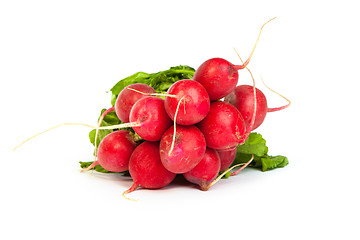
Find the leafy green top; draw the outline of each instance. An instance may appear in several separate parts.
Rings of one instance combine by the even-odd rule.
[[[179,80],[186,79],[192,79],[195,69],[191,67],[184,65],[173,67],[167,70],[149,74],[144,72],[138,72],[132,75],[121,80],[117,83],[111,88],[112,95],[111,102],[112,106],[114,106],[117,97],[121,90],[127,86],[134,83],[143,83],[148,85],[154,88],[158,92],[163,92],[167,90],[172,84]]]
[[[279,155],[273,156],[268,155],[268,148],[266,145],[266,141],[261,134],[256,133],[252,132],[246,141],[243,145],[238,145],[237,150],[237,154],[235,159],[233,165],[241,163],[245,163],[249,161],[252,155],[254,155],[254,159],[250,166],[261,169],[263,171],[269,170],[282,167],[288,165],[288,161],[287,157]]]

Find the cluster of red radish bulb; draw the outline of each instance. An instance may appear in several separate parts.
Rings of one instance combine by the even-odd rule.
[[[243,69],[245,65],[234,65],[222,58],[213,58],[205,62],[197,69],[192,80],[181,80],[174,83],[168,90],[165,99],[160,98],[154,89],[146,84],[138,83],[130,85],[123,89],[118,96],[115,106],[105,111],[101,118],[111,111],[115,111],[120,120],[125,123],[118,127],[131,127],[145,141],[137,145],[131,133],[125,130],[118,130],[109,134],[100,142],[97,152],[97,159],[87,170],[99,164],[105,169],[114,172],[122,172],[128,170],[134,182],[132,186],[124,194],[133,191],[140,186],[144,188],[152,189],[165,187],[174,179],[177,174],[182,174],[189,181],[199,185],[202,190],[206,190],[212,185],[220,172],[228,169],[235,159],[237,145],[244,143],[251,131],[260,126],[268,112],[275,109],[268,109],[266,98],[260,90],[251,85],[242,85],[236,86],[238,81],[238,69]]]
[[[219,178],[219,173],[228,170],[235,158],[237,145],[244,143],[252,130],[260,126],[264,120],[267,112],[276,111],[282,108],[268,108],[266,98],[262,92],[254,86],[246,85],[238,85],[238,70],[246,68],[253,51],[248,60],[241,65],[235,65],[222,58],[213,58],[206,61],[196,70],[193,79],[180,80],[174,83],[168,90],[164,99],[159,97],[155,90],[146,84],[138,83],[127,86],[119,93],[115,106],[102,113],[99,124],[108,112],[115,111],[118,118],[125,123],[112,128],[131,127],[144,141],[138,145],[129,131],[123,130],[117,130],[104,137],[95,151],[96,161],[85,170],[89,170],[99,164],[106,170],[114,172],[122,172],[128,170],[133,180],[133,184],[123,195],[133,191],[139,187],[153,189],[165,187],[173,181],[177,174],[182,174],[188,181],[199,185],[202,190],[208,190]],[[234,175],[246,165],[231,174]]]
[[[127,86],[119,93],[115,105],[104,112],[101,116],[97,127],[76,123],[64,123],[44,131],[26,140],[19,145],[14,150],[30,139],[55,128],[66,125],[81,125],[96,129],[95,142],[95,161],[87,168],[81,171],[87,171],[100,164],[104,169],[113,172],[120,172],[129,171],[133,181],[133,185],[123,193],[123,196],[139,187],[151,189],[162,188],[171,183],[178,174],[182,174],[188,181],[199,185],[202,190],[207,190],[212,186],[226,173],[230,171],[235,167],[243,166],[230,174],[235,175],[248,165],[252,161],[253,157],[247,162],[231,166],[236,156],[237,146],[244,143],[252,131],[260,126],[263,122],[267,113],[284,109],[290,105],[290,101],[281,95],[289,104],[276,108],[268,108],[266,97],[259,89],[255,88],[255,81],[249,69],[254,85],[238,85],[238,70],[246,68],[253,54],[260,37],[262,29],[271,19],[261,27],[260,32],[254,47],[248,59],[240,65],[235,65],[222,58],[213,58],[206,61],[196,70],[192,79],[181,80],[174,83],[168,90],[166,94],[159,94],[149,85],[138,83]],[[113,110],[124,124],[101,127],[101,123],[106,115]],[[116,129],[116,130],[105,136],[97,147],[97,138],[100,129]],[[134,140],[135,135],[130,131],[118,129],[132,127],[136,134],[144,140],[139,144]],[[161,95],[166,98],[157,97]]]

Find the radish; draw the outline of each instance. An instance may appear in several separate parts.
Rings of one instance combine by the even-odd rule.
[[[116,114],[121,121],[127,123],[125,122],[129,122],[129,117],[131,109],[136,102],[140,99],[146,96],[147,95],[141,94],[144,93],[156,93],[156,92],[153,88],[146,84],[140,83],[136,83],[127,86],[120,92],[115,103],[115,110]],[[141,93],[135,91],[130,90],[130,89],[134,89],[140,91]]]
[[[176,135],[174,135],[174,126],[170,127],[163,135],[160,142],[160,153],[161,161],[166,169],[174,173],[184,173],[189,171],[193,168],[200,162],[204,155],[206,150],[206,142],[203,134],[197,127],[193,125],[188,126],[176,125]]]
[[[199,122],[205,118],[209,111],[210,105],[210,100],[207,92],[205,88],[199,83],[195,81],[191,80],[180,80],[175,83],[169,88],[167,92],[170,96],[165,96],[165,107],[166,111],[173,121],[176,113],[176,123],[182,125],[191,125]],[[179,100],[184,99],[181,101]]]
[[[220,172],[227,170],[231,165],[234,161],[236,157],[237,152],[237,148],[235,147],[231,149],[221,150],[217,150],[218,153],[220,158],[221,166],[220,168]]]
[[[252,118],[254,110],[254,103],[253,86],[247,85],[240,85],[235,88],[229,95],[225,97],[224,101],[229,103],[236,107],[240,112],[244,119],[245,124],[247,129],[248,128]],[[256,88],[256,100],[257,104],[256,115],[255,119],[254,124],[251,130],[258,128],[263,122],[265,118],[266,114],[268,110],[267,104],[267,100],[263,92]]]
[[[251,121],[254,110],[254,103],[253,86],[245,85],[238,85],[232,93],[225,97],[224,101],[228,102],[237,108],[240,112],[244,119],[247,129]],[[262,91],[256,88],[256,101],[257,105],[255,121],[253,126],[251,130],[254,130],[260,126],[263,122],[266,116],[267,112],[273,112],[285,109],[289,106],[291,102],[286,98],[268,87],[272,91],[278,94],[284,98],[289,102],[288,104],[280,107],[274,108],[268,108],[267,101],[265,96]]]
[[[209,95],[211,101],[215,101],[220,99],[224,97],[230,93],[234,89],[238,82],[238,71],[244,67],[241,65],[233,65],[228,61],[224,59],[220,58],[213,58],[206,61],[198,67],[193,77],[193,80],[197,81],[203,85],[207,91]]]
[[[220,101],[212,102],[210,106],[210,110],[207,116],[199,123],[197,125],[205,137],[207,146],[214,149],[230,149],[235,147],[242,142],[242,139],[246,132],[246,129],[243,117],[237,109],[232,105],[228,103]]]
[[[220,58],[213,58],[206,61],[198,67],[193,76],[193,80],[197,81],[203,85],[207,91],[209,95],[211,101],[215,101],[220,99],[226,96],[232,92],[236,86],[238,82],[238,70],[243,69],[247,66],[255,50],[257,44],[259,40],[263,27],[269,22],[276,18],[273,18],[266,22],[261,28],[258,37],[250,55],[246,61],[241,65],[235,65],[224,59]]]
[[[137,101],[133,106],[130,113],[130,121],[134,123],[140,123],[140,126],[134,126],[133,128],[136,133],[141,137],[146,140],[151,141],[159,141],[164,133],[172,124],[172,122],[165,110],[164,104],[164,100],[160,98],[151,96],[146,96]]]
[[[135,148],[130,158],[129,165],[129,171],[131,176],[133,180],[133,184],[128,190],[123,193],[123,197],[124,195],[135,190],[140,186],[144,188],[152,189],[161,188],[166,186],[175,179],[176,174],[169,171],[163,166],[160,159],[159,148],[159,142],[151,142],[145,141]]]
[[[136,146],[136,144],[132,136],[129,131],[123,130],[119,130],[111,133],[105,136],[100,143],[98,148],[97,155],[97,161],[95,161],[87,168],[81,171],[87,171],[100,164],[103,168],[109,171],[114,172],[122,172],[128,170],[129,161],[132,153]]]
[[[201,190],[207,190],[207,186],[218,176],[220,169],[220,164],[221,166],[219,155],[217,151],[213,149],[209,148],[207,148],[205,153],[201,161],[193,168],[189,171],[183,174],[183,175],[188,181],[196,184],[200,186]]]

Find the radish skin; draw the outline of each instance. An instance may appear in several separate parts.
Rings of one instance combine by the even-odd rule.
[[[133,106],[130,113],[130,121],[140,123],[141,125],[133,128],[136,133],[142,138],[148,141],[159,141],[164,133],[172,124],[172,122],[165,110],[164,104],[164,100],[160,98],[151,96],[146,96],[137,101]]]
[[[130,112],[134,104],[140,99],[147,96],[144,94],[151,93],[156,93],[156,92],[153,88],[146,84],[140,83],[134,83],[136,84],[131,84],[124,88],[119,94],[115,103],[115,108],[116,114],[121,121],[126,123],[129,122],[129,118]],[[130,89],[138,90],[134,91]],[[140,91],[142,93],[140,93],[136,91]]]
[[[221,164],[218,152],[216,150],[209,148],[207,148],[205,153],[202,159],[194,168],[187,172],[182,175],[188,180],[188,181],[193,183],[199,185],[201,190],[204,190],[218,175],[220,170],[220,166]]]
[[[227,170],[231,165],[234,161],[236,157],[237,152],[237,148],[235,147],[231,149],[219,150],[217,150],[217,151],[219,155],[220,161],[221,163],[220,172]]]
[[[150,189],[154,189],[161,188],[166,186],[172,182],[176,175],[176,174],[169,171],[163,166],[160,159],[159,148],[159,142],[151,142],[145,141],[135,148],[130,158],[129,165],[129,171],[131,176],[133,180],[133,183],[131,187],[123,193],[124,198],[129,193],[134,191],[139,187]]]
[[[225,97],[224,101],[229,103],[236,107],[240,112],[244,119],[245,124],[247,129],[248,129],[253,117],[254,109],[254,103],[253,86],[247,85],[238,85],[229,95]],[[263,122],[265,118],[268,109],[267,104],[267,100],[264,94],[260,90],[256,88],[256,111],[254,123],[251,129],[251,131],[259,127]]]
[[[123,172],[128,170],[129,161],[132,153],[136,146],[136,144],[132,136],[129,131],[123,130],[119,130],[111,133],[105,136],[100,143],[98,148],[97,157],[97,161],[95,161],[87,168],[82,170],[82,172],[89,170],[96,166],[100,164],[104,169],[113,172]]]
[[[207,146],[214,149],[231,149],[237,146],[241,142],[243,137],[246,132],[246,129],[243,117],[237,109],[232,105],[226,102],[219,101],[211,103],[209,113],[204,120],[197,124],[197,125],[205,137]]]
[[[173,149],[172,148],[173,139],[174,131],[174,126],[170,127],[163,135],[160,142],[160,153],[161,161],[166,169],[174,173],[184,173],[189,171],[193,168],[200,162],[204,155],[206,150],[206,142],[203,134],[195,125],[188,126],[176,125],[176,137]]]
[[[208,94],[205,88],[199,83],[195,81],[191,80],[180,80],[175,83],[168,88],[167,94],[172,96],[176,96],[176,98],[172,97],[165,97],[165,107],[166,111],[172,120],[176,119],[175,118],[175,114],[177,112],[176,123],[182,125],[191,125],[195,124],[199,122],[205,118],[209,111],[210,105],[210,99]],[[181,102],[180,99],[184,99]]]

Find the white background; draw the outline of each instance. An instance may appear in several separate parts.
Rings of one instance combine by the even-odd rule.
[[[356,1],[179,1],[63,1],[4,1],[0,2],[1,156],[0,184],[1,188],[0,234],[2,239],[62,239],[67,238],[88,239],[138,239],[142,238],[173,239],[327,239],[359,239],[359,153],[359,115],[357,111],[359,102],[359,16]],[[101,108],[110,106],[110,94],[106,92],[119,80],[138,71],[155,72],[182,64],[198,67],[203,61],[213,57],[222,57],[236,64],[241,64],[233,49],[235,47],[244,60],[249,55],[262,24],[274,16],[278,17],[265,27],[257,48],[249,66],[257,80],[257,85],[267,96],[270,108],[287,103],[283,99],[265,89],[260,80],[260,73],[267,84],[292,100],[291,108],[277,113],[270,113],[258,131],[266,139],[271,155],[279,154],[288,156],[290,163],[287,167],[268,172],[246,169],[237,176],[221,181],[205,193],[180,181],[160,190],[139,190],[130,194],[137,202],[125,200],[120,194],[132,185],[129,179],[113,175],[79,173],[79,161],[91,161],[93,148],[88,140],[89,128],[69,126],[53,130],[30,141],[14,152],[10,150],[25,139],[52,126],[66,122],[95,123]],[[245,70],[240,72],[239,84],[251,84],[249,73]]]

